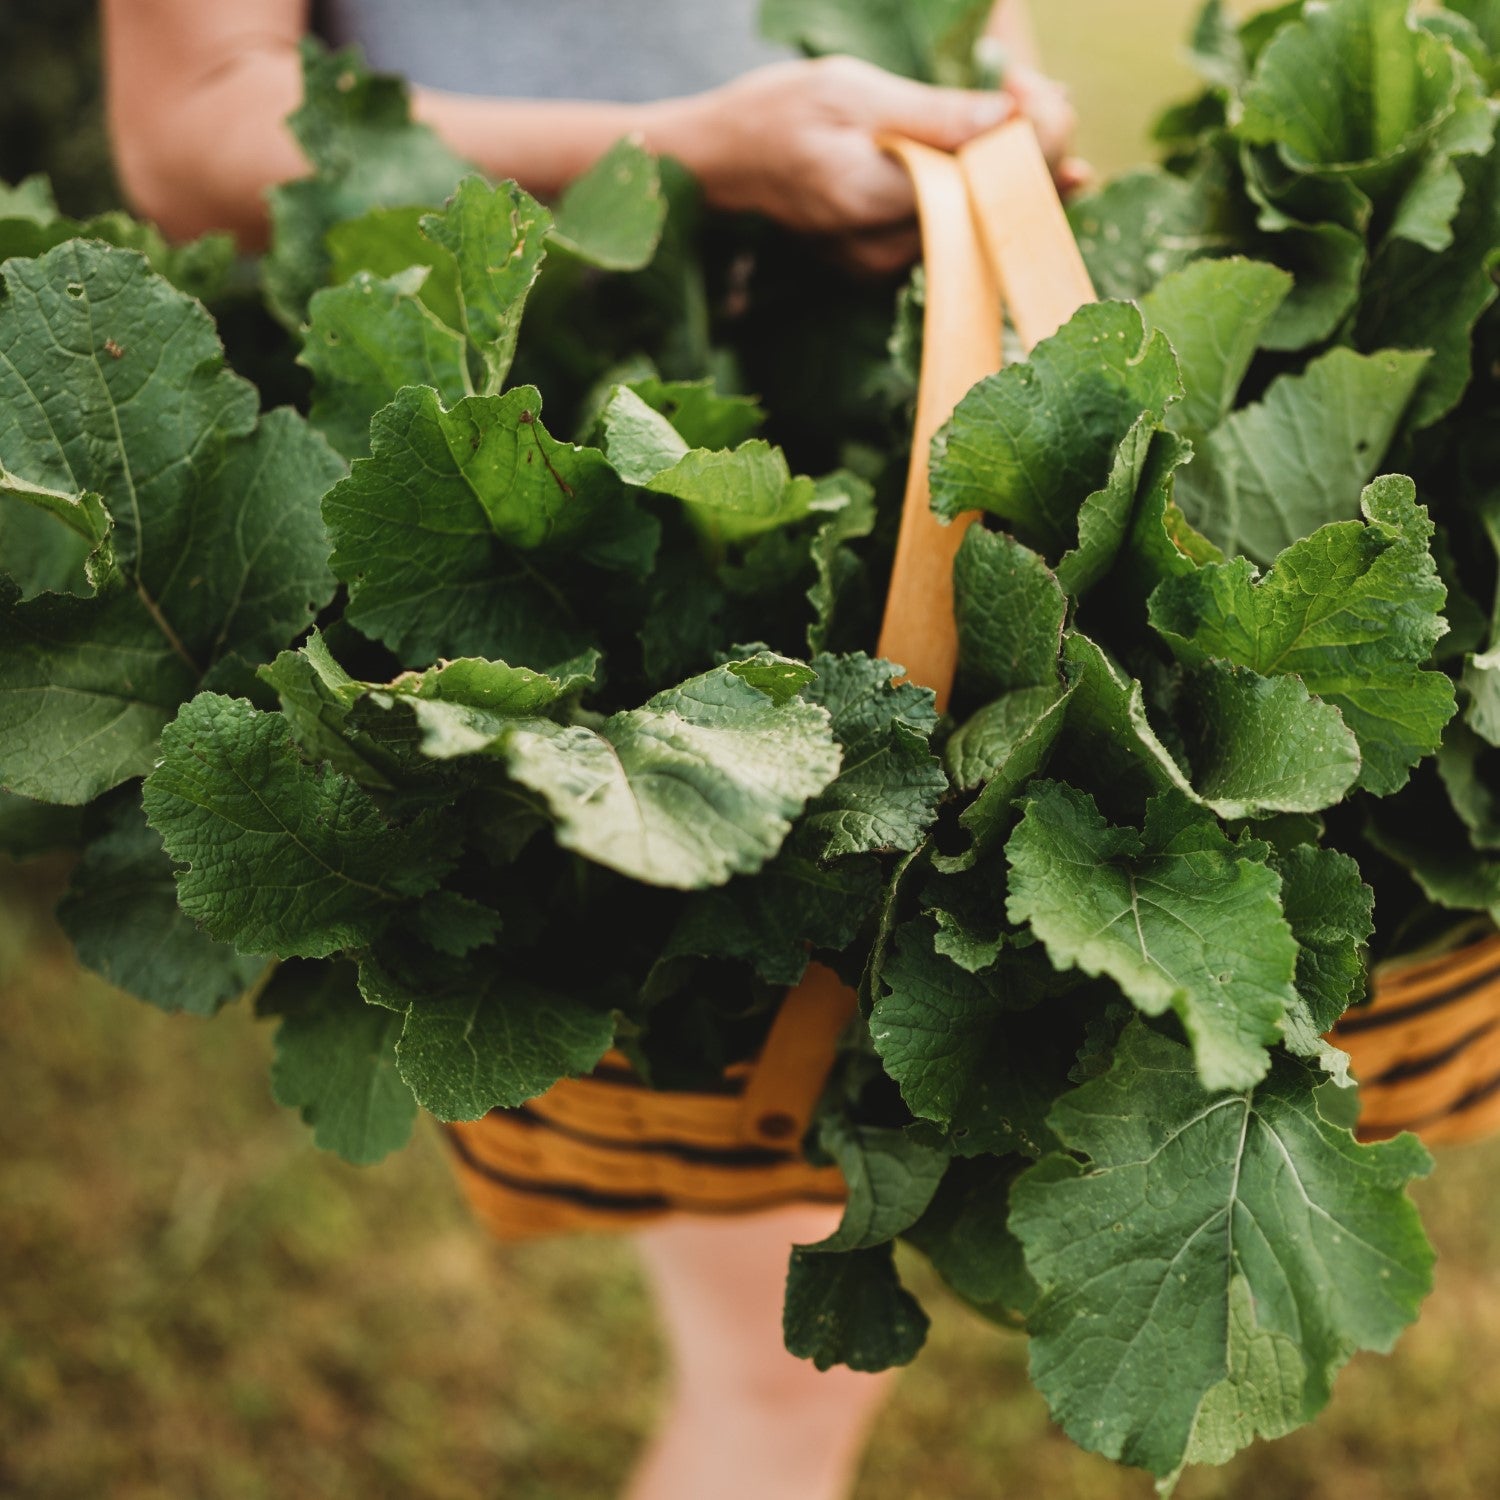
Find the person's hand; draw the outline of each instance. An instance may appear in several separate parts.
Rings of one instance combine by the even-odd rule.
[[[1031,68],[1018,66],[1007,70],[1002,87],[1014,99],[1019,111],[1031,121],[1060,191],[1065,197],[1087,186],[1092,180],[1092,170],[1086,162],[1071,154],[1077,126],[1077,117],[1068,92],[1061,84]]]
[[[709,93],[652,107],[658,112],[648,133],[652,147],[680,158],[699,178],[709,203],[720,210],[761,212],[797,231],[824,238],[840,261],[866,274],[889,275],[904,269],[919,253],[914,194],[907,173],[879,144],[880,136],[895,133],[948,152],[1021,111],[1031,118],[1063,188],[1071,171],[1065,163],[1076,121],[1065,91],[1038,73],[1019,69],[1002,92],[937,88],[913,82],[847,56],[769,65]]]
[[[770,64],[707,94],[662,103],[656,129],[647,132],[652,145],[681,159],[698,176],[710,205],[724,210],[759,212],[803,233],[827,235],[876,231],[908,223],[915,213],[914,197],[907,174],[876,142],[881,133],[897,133],[943,150],[953,150],[1012,115],[1017,105],[1007,94],[926,87],[850,57]]]

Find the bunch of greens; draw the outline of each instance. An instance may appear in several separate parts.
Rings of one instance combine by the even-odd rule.
[[[921,292],[850,286],[762,225],[714,221],[682,171],[623,143],[553,206],[478,179],[408,118],[400,85],[312,51],[296,130],[315,170],[279,193],[264,292],[290,337],[254,353],[263,391],[300,393],[305,411],[274,409],[227,367],[211,316],[185,290],[217,251],[169,251],[140,230],[62,227],[32,188],[0,205],[39,226],[0,270],[0,848],[82,850],[60,914],[83,962],[156,1005],[207,1015],[246,990],[279,1025],[273,1087],[334,1151],[368,1162],[403,1144],[420,1107],[450,1121],[520,1104],[621,1046],[655,1088],[700,1088],[760,1044],[783,992],[817,956],[860,987],[862,1002],[807,1148],[841,1166],[851,1193],[839,1231],[792,1257],[785,1334],[805,1358],[874,1370],[915,1356],[927,1319],[896,1276],[893,1242],[916,1245],[963,1299],[1031,1335],[1035,1381],[1078,1442],[1165,1476],[1309,1421],[1354,1350],[1389,1347],[1427,1290],[1431,1256],[1404,1188],[1429,1165],[1414,1139],[1358,1146],[1345,1059],[1322,1038],[1364,990],[1368,946],[1395,953],[1500,916],[1500,653],[1493,397],[1500,154],[1492,151],[1500,21],[1481,3],[1412,18],[1400,0],[1288,5],[1235,30],[1212,5],[1196,31],[1209,90],[1164,122],[1168,168],[1123,179],[1077,208],[1074,222],[1105,300],[965,398],[932,451],[933,504],[944,517],[981,510],[955,564],[961,675],[951,714],[869,655],[905,466]],[[922,77],[960,77],[975,5],[828,1],[767,12],[807,46],[855,49]]]

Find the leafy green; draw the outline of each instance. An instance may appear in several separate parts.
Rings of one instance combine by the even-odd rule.
[[[1309,690],[1337,707],[1358,739],[1363,761],[1358,784],[1381,796],[1403,786],[1413,764],[1436,749],[1455,704],[1451,680],[1422,666],[1446,627],[1440,613],[1446,594],[1427,546],[1434,530],[1408,479],[1386,478],[1366,489],[1361,507],[1366,520],[1332,523],[1286,549],[1262,579],[1246,559],[1204,566],[1194,573],[1164,581],[1151,597],[1151,622],[1186,662],[1220,658],[1265,674],[1297,674]]]
[[[1089,797],[1064,784],[1035,782],[1024,803],[1025,814],[1006,847],[1012,870],[1007,909],[1012,922],[1030,924],[1058,968],[1077,967],[1090,975],[1109,974],[1145,1015],[1175,1011],[1191,1041],[1202,1084],[1209,1089],[1250,1087],[1267,1074],[1268,1053],[1296,996],[1292,987],[1299,951],[1280,904],[1280,878],[1264,861],[1264,847],[1232,845],[1212,818],[1171,793],[1151,802],[1143,831],[1110,827]]]
[[[1067,601],[1057,578],[1039,556],[1007,535],[972,525],[964,538],[954,564],[955,613],[959,640],[959,667],[967,690],[989,696],[1016,690],[1056,685]]]
[[[80,961],[114,985],[162,1009],[208,1017],[250,988],[264,970],[267,962],[254,954],[242,957],[198,928],[179,906],[172,866],[157,835],[148,827],[138,799],[131,798],[116,805],[106,831],[94,839],[75,868],[57,915]]]
[[[1403,0],[1294,0],[1240,22],[1210,3],[1191,43],[1206,87],[1160,123],[1164,166],[1116,181],[1071,209],[1083,253],[1104,297],[966,397],[928,455],[938,515],[985,514],[956,548],[958,671],[949,711],[871,650],[892,568],[927,285],[856,284],[763,224],[713,216],[683,168],[622,141],[545,208],[514,183],[486,184],[410,118],[403,86],[311,47],[295,128],[313,172],[277,192],[263,287],[288,337],[260,318],[245,265],[226,283],[223,241],[176,249],[120,214],[75,225],[36,182],[0,194],[0,850],[74,857],[60,916],[81,960],[160,1006],[207,1015],[245,989],[279,1025],[272,1086],[326,1147],[367,1162],[401,1146],[421,1109],[451,1120],[519,1107],[621,1047],[650,1088],[719,1096],[757,1057],[810,962],[859,990],[802,1148],[849,1183],[840,1229],[793,1257],[783,1332],[801,1356],[873,1370],[912,1359],[927,1328],[891,1257],[905,1239],[984,1317],[1031,1331],[1034,1375],[1069,1432],[1165,1476],[1311,1418],[1356,1347],[1387,1348],[1425,1289],[1431,1258],[1401,1189],[1426,1163],[1412,1141],[1358,1148],[1348,1060],[1327,1038],[1368,986],[1368,958],[1459,946],[1500,923],[1500,436],[1495,6],[1409,8]],[[774,0],[772,33],[948,84],[990,86],[997,64],[971,0]],[[196,292],[215,297],[238,377]]]
[[[626,139],[617,143],[587,172],[572,182],[562,195],[554,214],[553,237],[558,244],[595,266],[618,271],[640,270],[650,263],[660,242],[668,211],[657,161],[637,141]]]
[[[934,441],[932,471],[933,507],[947,520],[972,509],[984,510],[1014,524],[1019,535],[1051,557],[1076,540],[1079,509],[1107,480],[1116,449],[1145,412],[1160,417],[1182,392],[1175,359],[1165,336],[1146,333],[1139,310],[1127,305],[1103,303],[1083,308],[1057,335],[1038,345],[1027,362],[1013,365],[974,386]]]
[[[538,720],[518,723],[496,742],[512,777],[545,799],[561,845],[649,884],[681,888],[721,884],[734,875],[755,871],[777,852],[806,803],[836,778],[840,760],[826,711],[795,698],[778,703],[727,666],[652,698],[644,707],[614,715],[596,730]]]
[[[815,54],[844,54],[856,56],[892,72],[930,82],[970,82],[965,69],[974,42],[990,10],[986,0],[867,0],[853,5],[846,0],[763,0],[760,25],[768,37]]]
[[[299,757],[284,720],[237,699],[204,693],[185,706],[161,737],[162,760],[144,784],[146,816],[178,866],[178,899],[183,911],[213,936],[243,952],[289,957],[324,957],[375,939],[400,903],[436,887],[450,860],[436,825],[403,828],[390,824],[370,797],[344,775],[309,766]]]
[[[367,72],[354,50],[330,54],[309,39],[302,44],[304,100],[287,122],[314,171],[311,176],[273,188],[269,194],[274,243],[262,270],[270,306],[290,329],[299,326],[312,294],[326,283],[331,264],[324,237],[332,226],[377,207],[396,207],[442,200],[469,168],[429,128],[411,121],[406,87],[399,78]]]
[[[1340,348],[1309,364],[1303,374],[1274,381],[1262,403],[1242,408],[1211,433],[1179,478],[1175,497],[1189,520],[1226,551],[1267,564],[1289,545],[1327,523],[1354,517],[1362,489],[1380,468],[1399,421],[1425,369],[1427,354],[1390,351],[1365,357]]]
[[[1195,439],[1212,431],[1228,416],[1266,330],[1291,289],[1293,279],[1278,267],[1238,258],[1196,262],[1162,279],[1140,302],[1148,327],[1165,333],[1177,357],[1184,384],[1184,399],[1167,414],[1172,428]]]
[[[1086,1447],[1166,1476],[1186,1461],[1222,1462],[1257,1436],[1279,1436],[1306,1421],[1327,1402],[1332,1376],[1358,1348],[1389,1349],[1429,1288],[1432,1257],[1403,1188],[1431,1165],[1420,1145],[1409,1136],[1379,1146],[1360,1146],[1316,1111],[1305,1065],[1283,1059],[1256,1089],[1205,1096],[1188,1050],[1136,1023],[1122,1036],[1111,1071],[1060,1101],[1051,1123],[1072,1153],[1047,1156],[1013,1188],[1011,1220],[1042,1293],[1028,1315],[1033,1377],[1063,1428]]]
[[[1022,959],[981,974],[970,973],[936,951],[926,924],[914,923],[898,931],[895,952],[880,971],[881,989],[870,1014],[871,1037],[885,1068],[914,1114],[950,1130],[956,1154],[1039,1154],[1053,1144],[1044,1120],[1053,1096],[1035,1051],[1017,1045],[1022,1034],[1013,1018],[1018,996],[1031,997],[1021,980],[1027,973]]]
[[[930,1320],[898,1279],[889,1244],[831,1256],[800,1247],[792,1251],[784,1315],[784,1334],[788,1350],[824,1371],[840,1364],[857,1371],[877,1371],[912,1362],[924,1342]]]
[[[82,803],[150,766],[159,729],[207,670],[227,655],[259,660],[302,631],[333,592],[317,510],[320,494],[341,470],[335,457],[294,413],[275,411],[257,422],[255,389],[222,368],[222,350],[205,309],[153,274],[140,256],[72,241],[33,261],[8,262],[0,316],[0,497],[37,507],[93,543],[88,596],[46,593],[27,599],[0,577],[0,608],[9,623],[0,648],[0,730],[6,745],[0,776],[13,789],[49,800]]]
[[[400,1075],[423,1106],[442,1120],[476,1120],[494,1108],[514,1108],[543,1093],[562,1077],[588,1073],[614,1042],[614,1018],[570,996],[491,972],[447,993],[419,996],[411,1001],[395,1052]]]
[[[576,570],[645,572],[656,546],[656,525],[630,502],[617,475],[598,451],[555,440],[540,422],[541,398],[534,388],[518,387],[501,396],[475,396],[445,410],[434,390],[415,387],[403,390],[380,412],[372,428],[372,455],[324,497],[323,512],[333,544],[332,567],[349,586],[348,621],[413,665],[424,665],[443,654],[488,657],[542,667],[575,655],[591,643],[589,631],[561,586]],[[560,576],[549,576],[549,559]]]
[[[828,710],[833,734],[843,748],[843,765],[837,778],[813,800],[801,825],[825,861],[844,855],[913,849],[932,823],[949,786],[941,765],[927,747],[938,722],[931,691],[906,683],[894,685],[895,665],[861,655],[842,658],[822,655],[810,663],[817,677],[804,691],[804,698]]]
[[[885,1244],[917,1222],[925,1212],[948,1167],[948,1152],[921,1143],[905,1132],[887,1128],[853,1125],[834,1119],[819,1134],[819,1145],[835,1159],[845,1179],[849,1195],[840,1224],[831,1236],[809,1248],[829,1253],[859,1251]]]
[[[319,1145],[358,1165],[376,1162],[408,1143],[418,1112],[417,1101],[396,1071],[395,1046],[403,1024],[400,1017],[365,1003],[358,991],[352,966],[346,964],[324,966],[283,965],[258,1005],[262,1012],[281,1016],[270,1078],[276,1102],[299,1110]]]

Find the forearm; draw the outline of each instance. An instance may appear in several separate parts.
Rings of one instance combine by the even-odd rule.
[[[284,120],[301,99],[301,78],[297,55],[266,52],[238,58],[231,68],[180,97],[145,130],[116,133],[118,166],[129,197],[139,212],[155,220],[170,238],[182,240],[214,230],[229,230],[248,250],[264,247],[268,232],[267,191],[274,185],[305,175],[309,167]]]
[[[230,230],[247,249],[264,246],[268,230],[266,192],[277,184],[306,175],[310,168],[284,122],[301,98],[300,62],[294,49],[281,48],[246,54],[181,97],[144,127],[116,132],[120,170],[132,202],[174,238],[187,238],[215,229]],[[652,150],[692,154],[679,123],[692,108],[691,100],[638,105],[486,99],[417,88],[413,95],[413,114],[492,179],[514,178],[540,197],[553,198],[625,135],[639,135]]]
[[[534,194],[545,199],[556,196],[623,136],[639,136],[651,150],[670,151],[676,135],[669,127],[677,101],[648,105],[498,99],[463,95],[419,88],[413,94],[413,113],[457,152],[495,180],[513,178]]]

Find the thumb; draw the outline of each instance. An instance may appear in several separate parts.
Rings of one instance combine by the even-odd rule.
[[[872,100],[874,118],[871,123],[875,131],[895,133],[941,150],[954,151],[977,135],[997,126],[1016,114],[1017,104],[1009,94],[992,91],[973,91],[934,87],[887,75],[879,98]]]

